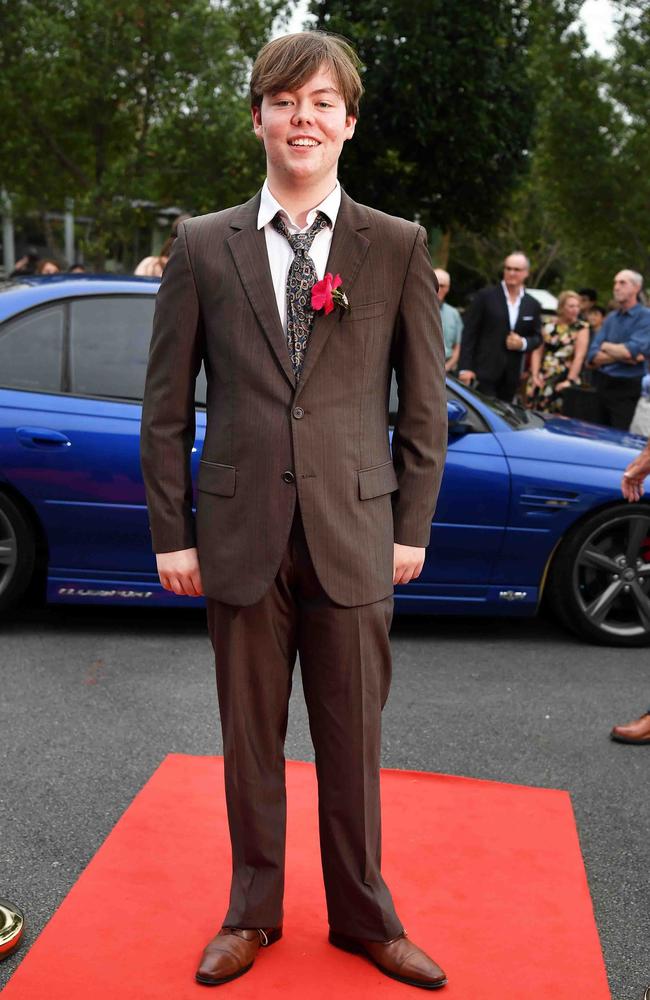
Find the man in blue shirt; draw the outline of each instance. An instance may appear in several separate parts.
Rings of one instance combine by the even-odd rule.
[[[587,357],[589,367],[595,369],[594,382],[600,404],[599,423],[624,430],[629,428],[641,391],[641,381],[646,371],[646,363],[650,358],[650,310],[639,303],[639,296],[644,280],[639,273],[629,270],[622,270],[615,276],[613,294],[619,308],[608,315],[592,342]]]

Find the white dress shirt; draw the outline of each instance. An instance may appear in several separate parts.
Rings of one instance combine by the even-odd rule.
[[[286,288],[289,269],[294,258],[294,254],[287,239],[271,225],[271,220],[280,212],[291,234],[303,233],[307,231],[315,219],[318,211],[322,211],[332,223],[318,232],[314,238],[309,254],[314,263],[319,281],[325,276],[334,227],[340,206],[341,198],[341,189],[338,180],[333,190],[322,202],[308,213],[306,226],[302,228],[298,227],[283,207],[275,198],[269,188],[267,179],[262,188],[257,223],[257,229],[264,228],[267,252],[279,315],[283,326],[286,332]]]
[[[509,316],[510,330],[514,332],[522,300],[525,293],[524,287],[522,286],[514,303],[511,301],[508,289],[504,280],[501,284],[505,297]],[[527,339],[522,337],[523,344],[520,351],[526,351],[527,347]]]

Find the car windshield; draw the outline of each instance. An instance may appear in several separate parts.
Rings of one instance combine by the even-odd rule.
[[[541,427],[544,423],[542,416],[536,412],[526,409],[519,404],[507,402],[493,397],[489,397],[475,390],[475,395],[489,408],[506,422],[511,427],[516,430],[533,427]]]
[[[0,280],[0,293],[28,287],[27,283],[16,280],[10,279],[6,279],[4,280]]]

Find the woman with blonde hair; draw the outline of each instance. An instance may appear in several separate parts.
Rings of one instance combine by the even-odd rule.
[[[531,353],[530,372],[526,388],[526,398],[529,406],[539,410],[560,413],[563,406],[563,391],[572,385],[580,385],[580,375],[589,345],[589,325],[579,318],[580,300],[578,293],[572,290],[565,290],[559,295],[556,321],[544,326],[542,344]]]
[[[188,213],[183,213],[176,218],[173,223],[171,228],[171,232],[157,256],[148,256],[142,259],[136,267],[134,272],[135,276],[156,277],[161,278],[170,255],[172,247],[177,235],[179,224],[193,217]]]

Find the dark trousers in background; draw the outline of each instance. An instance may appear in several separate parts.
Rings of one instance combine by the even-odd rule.
[[[381,826],[379,776],[382,709],[388,696],[391,676],[390,628],[394,597],[361,607],[344,607],[333,603],[319,584],[309,553],[300,516],[297,510],[286,552],[273,585],[261,600],[252,606],[238,607],[207,599],[208,625],[215,656],[218,694],[223,737],[226,795],[233,863],[230,905],[224,924],[241,927],[273,927],[282,923],[284,879],[286,810],[284,746],[294,663],[298,652],[317,769],[321,855],[330,927],[337,932],[377,940],[390,940],[403,931],[381,872]]]
[[[478,382],[476,387],[479,392],[489,397],[496,398],[511,403],[519,386],[519,377],[518,373],[506,372],[497,379],[486,379],[478,376]]]
[[[641,394],[641,387],[642,377],[614,377],[595,370],[593,380],[593,385],[597,393],[597,414],[594,418],[597,423],[623,430],[628,430],[633,419],[636,406]]]

